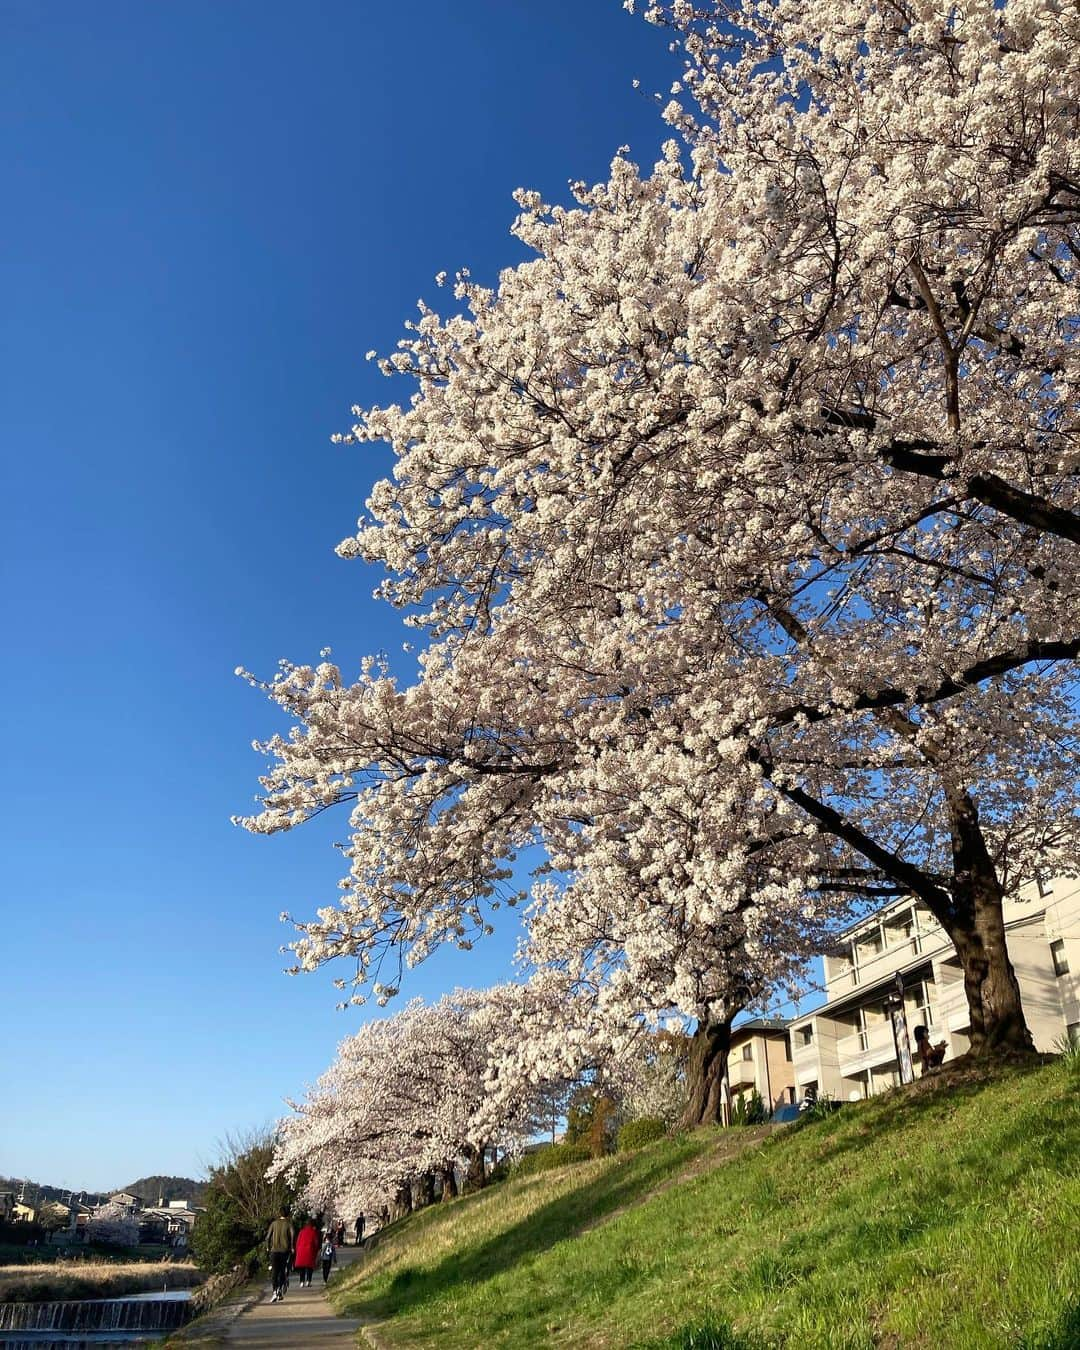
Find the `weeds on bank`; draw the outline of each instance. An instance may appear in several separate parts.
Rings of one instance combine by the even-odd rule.
[[[120,1264],[103,1261],[87,1261],[42,1264],[30,1266],[24,1264],[0,1267],[0,1302],[19,1301],[57,1301],[71,1299],[106,1298],[167,1287],[171,1289],[188,1288],[198,1284],[204,1277],[192,1263],[160,1262],[132,1262]]]

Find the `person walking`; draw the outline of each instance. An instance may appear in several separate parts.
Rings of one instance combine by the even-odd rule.
[[[331,1229],[327,1228],[324,1235],[324,1239],[321,1251],[321,1261],[322,1275],[324,1286],[327,1284],[331,1267],[336,1261],[336,1244],[334,1239],[335,1235]]]
[[[299,1232],[296,1238],[294,1266],[300,1278],[301,1287],[310,1287],[320,1245],[318,1230],[309,1218]]]
[[[364,1216],[361,1215],[356,1218],[354,1226],[355,1240],[356,1245],[359,1246],[363,1243],[364,1225]]]
[[[273,1290],[271,1302],[277,1302],[284,1298],[287,1287],[288,1269],[293,1243],[293,1229],[289,1220],[287,1208],[282,1207],[279,1216],[273,1220],[267,1232],[266,1246],[269,1257],[271,1278]]]

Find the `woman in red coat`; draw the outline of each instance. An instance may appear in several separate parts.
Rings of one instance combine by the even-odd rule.
[[[300,1287],[311,1287],[313,1271],[317,1263],[320,1245],[319,1232],[309,1218],[299,1232],[296,1239],[294,1267],[300,1278]]]

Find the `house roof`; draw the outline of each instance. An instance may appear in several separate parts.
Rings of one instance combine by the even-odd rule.
[[[785,1032],[790,1024],[788,1020],[780,1018],[754,1017],[740,1023],[732,1029],[732,1039],[743,1033],[772,1032]]]

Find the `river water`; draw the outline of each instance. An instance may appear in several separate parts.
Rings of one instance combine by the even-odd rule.
[[[185,1324],[190,1318],[191,1289],[163,1291],[152,1291],[106,1300],[79,1300],[35,1303],[29,1302],[0,1304],[0,1350],[92,1350],[109,1350],[149,1344],[162,1338],[164,1334]]]

